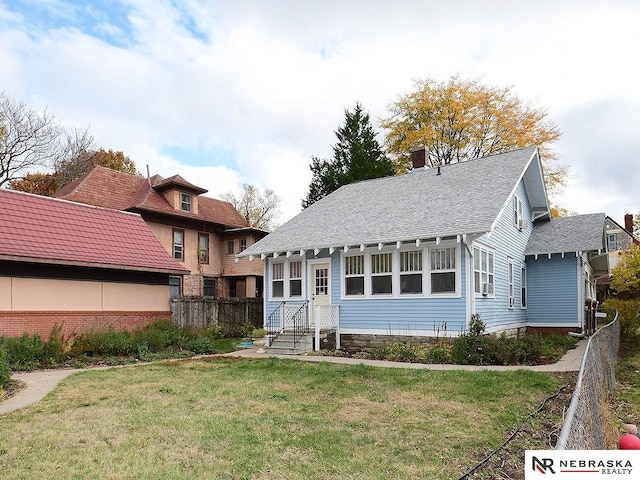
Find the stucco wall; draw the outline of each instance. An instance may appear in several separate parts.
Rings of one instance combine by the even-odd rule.
[[[119,329],[130,329],[141,328],[158,319],[166,319],[171,318],[169,303],[169,286],[97,281],[66,280],[13,277],[0,277],[0,335],[17,336],[27,333],[32,335],[37,334],[46,339],[55,324],[62,327],[65,335],[91,328],[101,328],[109,326]]]
[[[86,281],[8,277],[0,277],[0,311],[127,311],[131,310],[140,311],[169,311],[169,285],[150,285],[95,281]]]

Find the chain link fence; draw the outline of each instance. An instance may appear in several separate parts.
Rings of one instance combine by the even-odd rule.
[[[620,324],[616,311],[609,313],[615,318],[612,322],[599,329],[588,341],[579,373],[575,389],[566,417],[556,445],[556,450],[596,450],[607,449],[605,422],[603,420],[615,388],[615,368],[620,340]]]

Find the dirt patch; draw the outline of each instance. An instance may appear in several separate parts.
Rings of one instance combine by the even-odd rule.
[[[22,382],[22,381],[10,379],[0,390],[0,402],[1,402],[15,395],[20,391],[26,388],[26,383]]]
[[[476,470],[463,478],[490,480],[525,480],[525,470],[524,459],[526,450],[549,450],[554,449],[562,426],[564,417],[571,401],[577,377],[577,373],[572,374],[561,374],[562,385],[569,385],[560,391],[557,396],[547,401],[541,411],[531,417],[527,418],[524,424],[507,444]],[[488,452],[484,458],[490,454]]]

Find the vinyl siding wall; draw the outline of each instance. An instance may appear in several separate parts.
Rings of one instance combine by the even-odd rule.
[[[532,256],[527,257],[528,291],[529,304],[528,309],[528,325],[534,327],[561,327],[578,326],[582,323],[578,313],[579,299],[579,288],[583,287],[578,285],[578,259],[574,253],[566,253],[563,258],[561,254],[553,254],[550,259],[547,255],[541,255],[536,259]]]
[[[514,224],[513,198],[509,199],[491,235],[484,235],[474,242],[476,246],[488,248],[494,252],[494,285],[495,293],[494,297],[475,295],[475,312],[481,314],[481,319],[485,324],[488,332],[494,332],[510,328],[525,327],[529,310],[521,308],[521,267],[524,262],[524,252],[532,231],[531,208],[529,204],[525,187],[521,180],[514,194],[522,201],[523,207],[522,217],[527,220],[527,227],[520,231]],[[508,260],[509,256],[513,263],[514,307],[509,309],[508,272]],[[530,291],[527,298],[531,302]]]

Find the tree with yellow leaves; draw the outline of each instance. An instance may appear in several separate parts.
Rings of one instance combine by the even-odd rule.
[[[466,80],[453,75],[446,81],[439,83],[432,79],[417,81],[413,92],[402,96],[389,107],[390,116],[382,121],[382,126],[386,131],[386,148],[393,161],[397,172],[401,174],[410,168],[410,153],[415,148],[426,147],[429,166],[445,165],[506,152],[530,146],[538,146],[543,162],[545,179],[550,192],[555,192],[566,183],[567,171],[565,167],[550,162],[557,158],[549,146],[561,136],[561,132],[555,124],[547,120],[545,110],[528,102],[524,102],[514,95],[510,87],[500,88],[485,85],[476,80]]]

